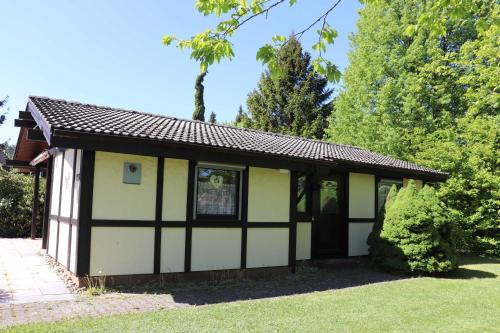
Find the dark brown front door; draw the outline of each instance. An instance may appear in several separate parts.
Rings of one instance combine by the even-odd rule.
[[[314,192],[313,201],[313,212],[314,216],[313,227],[313,257],[318,258],[338,257],[346,255],[347,234],[347,226],[345,218],[345,214],[344,175],[331,175],[319,178]]]

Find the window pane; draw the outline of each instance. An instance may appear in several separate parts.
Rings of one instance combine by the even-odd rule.
[[[226,170],[207,168],[199,168],[198,171],[197,194],[197,214],[208,215],[236,215],[237,211],[237,192],[238,171]]]
[[[306,213],[307,209],[307,204],[306,206],[307,198],[307,193],[305,192],[306,182],[306,176],[302,176],[298,178],[297,194],[297,198],[299,199],[297,203],[297,212],[300,213]],[[304,191],[304,193],[301,198],[300,196]]]
[[[403,184],[402,181],[395,180],[381,179],[378,185],[378,204],[377,202],[378,208],[378,212],[382,211],[386,201],[386,199],[389,193],[392,186],[395,184],[398,190],[402,187]]]
[[[337,181],[333,180],[322,180],[320,187],[320,210],[322,214],[334,214],[338,213],[339,209],[338,205],[338,185]]]

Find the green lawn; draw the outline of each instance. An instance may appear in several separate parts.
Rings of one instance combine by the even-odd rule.
[[[39,324],[13,327],[5,332],[208,332],[239,332],[243,331],[262,332],[382,332],[500,332],[500,260],[476,258],[468,258],[457,272],[450,278],[416,278],[333,291],[318,292],[279,299],[268,299],[211,305],[185,309],[159,311],[150,313],[112,316],[106,317],[64,321],[52,324]]]

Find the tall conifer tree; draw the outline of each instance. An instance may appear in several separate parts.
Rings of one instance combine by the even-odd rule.
[[[280,52],[278,61],[279,75],[274,77],[267,71],[263,73],[256,89],[248,94],[247,105],[250,119],[244,122],[244,126],[261,130],[313,138],[322,138],[327,124],[327,119],[332,110],[329,102],[332,92],[327,86],[327,79],[313,72],[309,53],[303,51],[299,41],[295,37],[291,37]]]
[[[217,122],[216,118],[216,114],[213,112],[211,112],[209,116],[209,120],[208,121],[213,124],[216,124]]]
[[[195,83],[195,109],[192,117],[194,121],[195,120],[205,121],[205,115],[204,94],[204,90],[203,81],[207,73],[206,71],[201,73],[197,76]]]

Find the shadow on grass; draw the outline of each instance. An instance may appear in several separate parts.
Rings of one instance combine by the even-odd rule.
[[[480,270],[461,267],[454,271],[442,277],[442,278],[447,279],[454,279],[458,280],[463,279],[461,280],[472,279],[478,279],[493,278],[493,279],[497,277],[497,275],[491,272]]]
[[[486,264],[500,264],[500,258],[481,256],[465,255],[460,257],[459,262],[460,265],[467,265]]]
[[[384,282],[401,280],[411,278],[407,276],[396,275],[370,268],[367,261],[357,266],[328,269],[323,269],[313,266],[303,266],[299,268],[296,274],[290,274],[286,277],[278,277],[261,280],[246,280],[216,281],[200,283],[183,283],[175,285],[165,285],[153,284],[144,286],[128,287],[116,287],[111,290],[126,293],[154,293],[159,294],[166,293],[171,294],[175,302],[193,305],[199,305],[221,303],[245,300],[251,300],[304,294],[308,293],[342,289]],[[475,279],[494,278],[498,275],[488,271],[465,266],[460,268],[449,274],[436,278],[447,279]],[[460,265],[489,264],[500,264],[500,260],[492,258],[463,256],[460,260]]]
[[[182,285],[160,288],[156,286],[148,290],[143,288],[133,289],[129,288],[117,291],[138,293],[142,292],[161,293],[170,293],[176,302],[193,305],[199,305],[221,303],[245,300],[252,300],[266,298],[279,297],[331,290],[335,290],[389,281],[393,281],[407,278],[373,270],[362,266],[345,268],[334,270],[325,270],[307,266],[298,270],[296,275],[291,274],[284,278],[278,278],[252,281],[246,280],[191,284],[192,285]]]
[[[500,264],[500,258],[477,256],[466,255],[459,258],[459,263],[460,267],[454,271],[441,277],[447,279],[464,279],[462,280],[471,279],[478,279],[497,278],[497,274],[489,271],[478,269],[473,268],[468,266],[474,265],[495,264]]]

